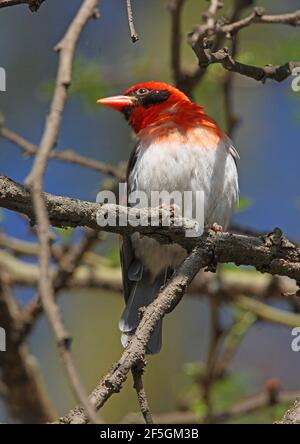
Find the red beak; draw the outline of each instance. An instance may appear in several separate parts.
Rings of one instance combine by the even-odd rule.
[[[98,99],[96,103],[108,106],[116,110],[121,111],[124,107],[133,106],[136,98],[132,97],[123,95],[116,95],[118,96],[113,96],[100,99]]]

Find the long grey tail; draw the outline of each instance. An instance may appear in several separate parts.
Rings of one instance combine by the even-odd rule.
[[[153,280],[148,272],[141,270],[132,272],[133,267],[130,267],[131,271],[129,274],[132,281],[134,281],[132,287],[127,303],[119,323],[119,327],[122,333],[121,340],[123,346],[126,347],[131,335],[133,335],[140,321],[140,310],[141,308],[149,305],[156,297],[160,289],[165,283],[169,275],[168,271],[163,272]],[[146,353],[150,354],[154,354],[160,351],[162,343],[162,319],[155,328],[150,338],[146,348]],[[138,264],[136,262],[136,270]]]

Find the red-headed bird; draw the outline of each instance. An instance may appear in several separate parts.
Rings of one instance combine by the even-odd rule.
[[[144,191],[150,197],[151,191],[166,191],[170,193],[174,191],[204,191],[204,217],[206,226],[222,226],[225,230],[238,200],[238,178],[236,165],[237,153],[231,141],[205,112],[202,107],[192,102],[185,94],[169,84],[152,81],[138,84],[130,88],[122,95],[100,99],[96,102],[106,105],[121,112],[135,132],[137,141],[129,160],[127,171],[127,181],[128,193],[135,191]],[[121,259],[124,293],[126,305],[119,324],[122,335],[122,345],[126,346],[130,337],[135,331],[139,322],[140,308],[151,303],[170,276],[186,257],[186,252],[180,245],[162,245],[155,240],[136,233],[130,236],[124,235],[121,249]],[[147,353],[157,353],[161,347],[162,326],[161,321],[153,332],[147,346]]]

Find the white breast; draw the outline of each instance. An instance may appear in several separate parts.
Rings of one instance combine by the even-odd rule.
[[[164,190],[168,192],[204,191],[204,213],[205,225],[210,225],[216,222],[226,229],[238,199],[238,180],[235,162],[229,151],[231,141],[227,138],[222,139],[216,144],[209,129],[198,128],[183,137],[181,133],[177,135],[173,133],[171,137],[161,139],[157,138],[152,140],[148,138],[139,143],[137,150],[137,159],[129,176],[128,185],[129,191],[144,191],[150,197],[150,192]],[[167,267],[174,268],[180,264],[186,255],[185,250],[176,245],[161,245],[151,238],[142,238],[136,233],[132,238],[136,256],[141,259],[145,267],[155,275]]]

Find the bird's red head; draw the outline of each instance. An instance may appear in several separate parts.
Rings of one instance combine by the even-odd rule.
[[[146,129],[149,125],[153,126],[172,123],[178,128],[185,130],[200,124],[211,127],[216,131],[219,131],[214,121],[205,114],[203,108],[190,101],[190,99],[182,92],[176,88],[166,83],[160,82],[151,81],[138,84],[126,90],[124,94],[100,99],[96,102],[105,105],[122,112],[137,134],[142,130]]]

